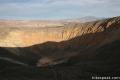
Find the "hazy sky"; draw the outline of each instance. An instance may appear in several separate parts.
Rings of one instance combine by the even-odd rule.
[[[103,17],[120,16],[120,0],[0,0],[0,19],[59,19],[74,18],[78,18],[86,16],[90,16]]]

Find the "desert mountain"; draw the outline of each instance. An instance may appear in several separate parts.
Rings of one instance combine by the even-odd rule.
[[[39,44],[47,41],[52,41],[59,42],[61,41],[70,39],[78,35],[83,33],[86,30],[82,30],[83,23],[78,22],[76,23],[75,21],[69,22],[68,23],[66,19],[64,23],[64,21],[54,21],[40,20],[36,21],[38,20],[25,20],[27,21],[23,20],[0,20],[0,46],[7,47],[23,47],[30,46],[35,44]],[[81,20],[84,19],[89,18],[87,17],[85,18],[81,18]],[[79,29],[81,30],[80,33],[78,29]],[[91,19],[93,19],[92,16]]]
[[[83,17],[75,19],[67,19],[63,21],[68,22],[81,23],[90,22],[100,20],[103,18],[99,18],[92,16],[85,16],[87,17]]]
[[[119,16],[117,17],[109,18],[107,19],[84,23],[77,23],[65,24],[61,26],[54,27],[34,28],[18,27],[20,28],[12,27],[6,28],[0,27],[1,32],[0,55],[0,79],[5,80],[40,80],[38,79],[47,80],[80,80],[80,79],[84,80],[88,80],[92,79],[92,76],[120,76],[119,74],[120,68],[120,59],[119,61],[120,53],[120,18]],[[43,41],[44,38],[48,38],[44,40]]]

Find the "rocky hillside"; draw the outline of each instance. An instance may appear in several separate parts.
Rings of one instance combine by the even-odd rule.
[[[31,22],[29,21],[30,22],[22,21],[1,21],[0,28],[0,46],[5,47],[24,47],[33,45],[38,44],[49,41],[53,41],[58,42],[65,40],[67,40],[76,36],[77,35],[73,35],[73,29],[76,30],[76,23],[65,23],[57,24],[58,22],[56,23],[54,23],[56,24],[52,23],[53,24],[55,25],[51,25],[51,23],[52,22],[45,23],[45,22],[43,23],[39,21],[38,22],[36,21]],[[35,24],[40,24],[39,26],[35,27]],[[33,27],[25,26],[28,25],[29,25]],[[43,27],[40,25],[44,25],[44,27]]]
[[[0,36],[1,37],[0,58],[0,79],[3,80],[40,80],[38,79],[47,80],[91,80],[93,76],[94,77],[99,76],[111,76],[109,77],[116,76],[120,76],[119,71],[120,73],[120,59],[119,61],[120,53],[120,17],[115,17],[107,19],[91,22],[83,23],[72,24],[74,23],[64,24],[64,26],[60,26],[47,28],[48,27],[42,28],[14,28],[12,27],[4,29],[2,26],[0,30],[4,30],[0,34],[6,36]],[[15,35],[19,33],[17,32],[13,35],[14,31],[20,31],[19,35]],[[47,35],[42,37],[41,36],[42,34]],[[46,40],[42,40],[46,38],[44,37],[48,38]],[[14,45],[15,43],[15,47],[11,46],[12,45]],[[19,43],[18,44],[19,41],[24,41]],[[24,34],[21,35],[22,31]],[[51,36],[49,36],[50,34],[51,32]],[[10,35],[11,32],[11,37]]]
[[[24,47],[33,45],[38,44],[49,41],[54,41],[59,42],[65,40],[67,40],[79,35],[83,34],[83,32],[88,33],[86,32],[90,32],[85,30],[84,29],[84,24],[72,21],[73,22],[67,22],[66,20],[64,21],[51,21],[37,20],[39,21],[35,20],[30,20],[32,21],[26,20],[27,21],[23,20],[0,20],[0,46],[7,47]]]

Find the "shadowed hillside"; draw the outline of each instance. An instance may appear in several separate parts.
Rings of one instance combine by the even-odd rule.
[[[40,80],[38,79],[47,80],[88,80],[92,79],[92,76],[120,76],[119,74],[120,70],[120,63],[119,59],[120,55],[120,36],[119,38],[120,32],[120,17],[113,17],[115,18],[111,18],[97,21],[93,22],[90,22],[82,24],[75,24],[69,27],[67,27],[71,24],[64,25],[66,29],[69,33],[68,39],[57,42],[53,41],[48,41],[40,44],[36,44],[28,47],[1,47],[0,50],[0,79],[3,80]]]

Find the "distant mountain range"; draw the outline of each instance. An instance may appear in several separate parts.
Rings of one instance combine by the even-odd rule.
[[[73,19],[67,19],[62,21],[69,22],[75,22],[82,23],[94,21],[99,20],[104,18],[100,18],[92,16],[87,16],[85,17]]]
[[[4,26],[7,27],[34,27],[32,26],[37,27],[53,27],[60,26],[64,26],[64,24],[65,24],[69,23],[67,24],[72,23],[82,23],[94,21],[102,19],[103,18],[97,18],[92,16],[89,16],[80,18],[75,19],[71,19],[59,20],[0,20],[0,27]]]

